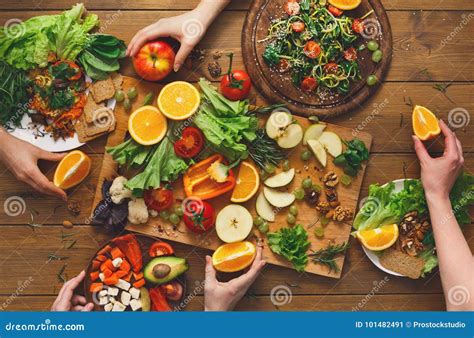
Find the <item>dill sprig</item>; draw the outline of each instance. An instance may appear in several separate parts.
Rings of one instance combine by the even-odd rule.
[[[266,164],[270,164],[276,166],[285,158],[285,154],[277,144],[276,142],[267,136],[264,129],[258,129],[256,133],[256,137],[254,141],[249,145],[248,149],[249,155],[258,166],[262,169],[264,169]]]
[[[349,242],[344,242],[338,245],[334,245],[330,244],[327,248],[316,251],[307,255],[314,263],[326,265],[329,269],[329,272],[336,271],[334,272],[339,272],[340,270],[335,260],[336,255],[340,254],[345,252],[345,251],[349,246]]]

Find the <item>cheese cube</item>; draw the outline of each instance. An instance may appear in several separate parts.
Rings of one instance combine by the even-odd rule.
[[[118,302],[115,302],[112,309],[113,312],[118,312],[125,311],[126,307],[126,305],[125,307],[122,303]]]
[[[112,264],[115,268],[119,268],[123,261],[123,259],[119,257],[115,258],[112,262]]]
[[[119,279],[117,283],[114,285],[121,289],[127,291],[130,289],[131,284],[128,282],[122,279]]]
[[[108,312],[112,311],[113,305],[112,303],[109,303],[104,306],[104,310]]]
[[[109,296],[109,301],[112,305],[113,304],[117,301],[116,300],[113,296]]]
[[[138,299],[140,296],[140,290],[134,287],[133,287],[129,289],[129,292],[132,298],[134,299]]]
[[[136,311],[142,307],[141,301],[137,299],[132,299],[130,302],[130,304],[132,311]]]
[[[104,273],[100,272],[102,273],[99,273],[99,279],[102,281],[104,281],[105,277]]]
[[[130,293],[123,291],[121,294],[121,303],[126,306],[128,306],[130,303],[131,297]]]
[[[114,287],[109,287],[108,290],[108,295],[113,296],[117,296],[119,291],[119,289]]]
[[[104,296],[102,297],[100,297],[99,300],[99,305],[105,305],[109,303],[108,297]]]
[[[107,296],[108,292],[106,289],[102,289],[104,290],[99,291],[99,297],[102,297]]]

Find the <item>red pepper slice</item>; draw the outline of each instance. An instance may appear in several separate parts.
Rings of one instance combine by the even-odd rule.
[[[152,311],[160,311],[158,312],[170,311],[172,310],[166,298],[164,293],[161,289],[160,287],[156,287],[149,290]]]
[[[116,238],[111,241],[125,254],[125,256],[132,266],[133,271],[137,273],[141,271],[143,265],[143,261],[140,246],[135,236],[131,234],[127,234]]]

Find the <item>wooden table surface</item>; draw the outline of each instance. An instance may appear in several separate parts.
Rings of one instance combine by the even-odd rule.
[[[386,80],[376,94],[360,109],[330,121],[356,130],[361,128],[374,136],[374,142],[360,197],[366,196],[369,184],[377,182],[382,183],[399,178],[419,176],[419,166],[412,148],[411,108],[407,102],[428,106],[447,122],[450,110],[460,107],[468,112],[474,112],[473,94],[474,90],[474,21],[474,2],[470,0],[383,0],[392,26],[394,42],[392,64]],[[64,269],[64,277],[72,277],[86,267],[87,263],[98,247],[111,237],[100,227],[87,225],[104,150],[105,139],[101,138],[81,148],[93,158],[91,175],[80,186],[69,193],[71,199],[81,204],[79,216],[72,216],[64,203],[56,199],[39,195],[27,186],[16,181],[4,166],[0,166],[0,202],[4,205],[9,197],[20,197],[26,203],[18,216],[10,216],[0,208],[0,310],[49,310],[62,283],[57,273]],[[445,310],[440,278],[437,272],[424,279],[414,281],[385,274],[374,266],[365,256],[359,244],[353,240],[340,280],[295,272],[289,269],[268,265],[238,306],[238,310]],[[160,18],[174,16],[194,7],[199,0],[84,0],[87,9],[99,15],[102,23],[102,32],[113,34],[129,42],[136,31]],[[207,65],[215,51],[235,52],[235,69],[243,67],[240,43],[241,29],[250,0],[233,1],[207,32],[199,47],[206,49],[206,57],[199,66],[184,69],[169,79],[195,81],[202,76],[208,76]],[[0,4],[0,22],[4,24],[13,18],[23,20],[35,15],[55,13],[71,7],[77,0],[3,0]],[[204,255],[210,252],[184,245],[176,245],[177,254],[188,258],[191,268],[187,275],[189,286],[204,279]],[[474,170],[474,131],[467,125],[456,132],[464,146],[466,170]],[[277,288],[285,287],[291,291],[291,299],[280,306],[273,305],[270,293]],[[189,310],[203,310],[202,290],[198,288],[188,307]],[[472,249],[474,246],[474,230],[471,224],[463,229]],[[123,62],[122,73],[135,76],[130,62]],[[41,162],[41,168],[51,177],[55,166]],[[429,145],[432,152],[442,152],[442,145],[437,141]],[[450,83],[446,93],[435,90],[433,85]],[[75,223],[74,229],[66,229],[61,225],[65,219]],[[67,259],[59,260],[49,259],[51,255]],[[226,59],[221,59],[223,68],[227,67]]]

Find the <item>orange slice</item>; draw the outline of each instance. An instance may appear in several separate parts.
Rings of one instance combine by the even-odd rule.
[[[86,178],[90,171],[91,165],[91,159],[85,154],[82,151],[76,150],[69,153],[61,160],[56,169],[54,176],[53,183],[57,186],[62,189],[67,189],[77,185],[83,181]]]
[[[361,1],[362,0],[329,0],[329,3],[334,6],[342,10],[351,10],[356,8],[360,5]]]
[[[212,257],[212,262],[215,269],[222,272],[234,272],[242,270],[251,265],[256,255],[256,249],[255,245],[247,241],[242,242],[238,242],[225,244],[217,248]]]
[[[188,118],[196,112],[200,103],[200,95],[198,90],[190,83],[182,81],[175,81],[167,85],[161,90],[157,99],[158,106],[162,113],[167,117],[174,120],[182,120]]]
[[[137,143],[144,145],[152,145],[161,141],[166,134],[167,128],[167,121],[164,115],[154,106],[143,106],[132,113],[128,121],[128,129],[131,136]]]
[[[421,140],[425,141],[431,139],[440,134],[441,130],[440,129],[438,120],[435,115],[435,114],[425,107],[417,105],[413,108],[412,119],[412,123],[414,132],[417,137]]]
[[[237,203],[241,203],[247,201],[253,197],[257,193],[260,182],[260,177],[258,172],[255,166],[248,162],[242,162],[240,166],[235,188],[234,189],[231,197],[231,201]]]
[[[356,236],[366,248],[373,251],[378,251],[386,249],[390,247],[395,243],[398,238],[399,233],[398,224],[391,224],[389,225],[385,225],[374,229],[357,231]]]

